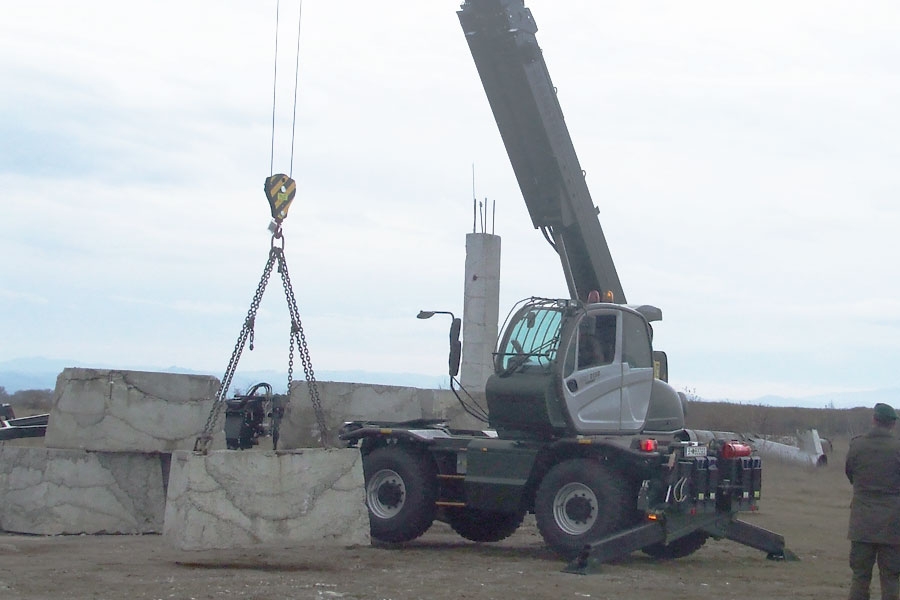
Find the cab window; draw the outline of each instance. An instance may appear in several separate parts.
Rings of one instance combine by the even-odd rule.
[[[624,312],[623,317],[623,361],[634,368],[645,368],[652,367],[652,352],[647,324],[645,320],[636,314]]]
[[[515,324],[503,349],[502,364],[504,368],[509,368],[513,361],[520,362],[524,366],[538,366],[546,367],[555,360],[559,342],[561,315],[558,310],[535,309],[531,311]]]
[[[564,370],[564,376],[570,376],[576,369],[580,370],[610,364],[615,360],[616,336],[616,314],[606,314],[605,315],[585,316],[579,324],[577,335],[573,338],[566,356],[566,362]]]

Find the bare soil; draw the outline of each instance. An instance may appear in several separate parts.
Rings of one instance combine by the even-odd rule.
[[[329,599],[541,599],[618,598],[765,599],[846,598],[850,574],[846,559],[850,547],[845,535],[852,491],[842,472],[846,441],[838,442],[827,467],[816,469],[767,461],[764,465],[763,498],[760,512],[743,517],[750,522],[782,534],[800,562],[767,561],[765,554],[726,540],[710,541],[694,555],[673,561],[657,561],[639,553],[603,567],[598,575],[575,575],[562,572],[565,563],[545,548],[531,519],[510,539],[496,544],[477,544],[461,539],[440,522],[420,539],[399,548],[267,545],[243,550],[185,552],[169,547],[161,536],[75,536],[43,537],[0,534],[0,597],[5,600],[51,598],[129,599],[298,598]],[[873,582],[873,597],[878,597],[877,572]]]

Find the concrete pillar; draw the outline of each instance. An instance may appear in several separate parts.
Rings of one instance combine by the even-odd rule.
[[[501,241],[499,236],[483,233],[466,234],[466,253],[463,321],[462,333],[463,337],[463,348],[460,380],[463,386],[471,392],[483,392],[486,380],[493,371],[493,353],[498,333],[499,309],[499,292]]]

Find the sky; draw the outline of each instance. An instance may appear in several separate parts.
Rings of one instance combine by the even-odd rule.
[[[473,195],[497,211],[487,228],[502,237],[501,315],[524,296],[566,297],[560,262],[530,220],[455,13],[459,1],[395,2],[305,0],[282,0],[276,29],[274,1],[121,2],[46,0],[5,6],[0,35],[0,361],[37,356],[122,368],[138,365],[224,371],[268,257],[270,214],[262,186],[270,171],[290,173],[299,190],[284,225],[285,251],[314,369],[439,374],[446,370],[446,322],[416,320],[419,309],[462,312],[465,235],[473,231]],[[661,307],[665,320],[655,326],[655,346],[668,352],[672,385],[706,398],[749,399],[769,394],[798,396],[897,387],[900,358],[900,284],[896,232],[900,226],[900,4],[886,1],[805,0],[744,3],[611,0],[529,0],[544,55],[628,300]],[[290,320],[276,273],[259,309],[254,352],[244,350],[242,369],[286,369]],[[296,123],[292,126],[298,30],[299,64]]]

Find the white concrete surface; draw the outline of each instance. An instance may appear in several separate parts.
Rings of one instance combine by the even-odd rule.
[[[58,376],[45,442],[46,447],[121,452],[169,452],[180,449],[192,450],[197,436],[203,428],[219,386],[219,380],[210,376],[99,369],[67,368]],[[220,438],[224,421],[222,417],[216,432]]]
[[[361,457],[358,449],[307,449],[287,452],[237,451],[215,451],[205,456],[188,452],[173,453],[165,517],[164,534],[173,546],[188,550],[246,547],[265,542],[369,544],[368,514],[366,509]]]
[[[341,445],[336,436],[340,427],[345,421],[362,420],[379,420],[396,422],[417,419],[447,419],[453,427],[475,429],[486,427],[464,413],[451,390],[430,390],[406,387],[342,382],[316,382],[332,447]],[[321,448],[322,443],[306,381],[295,381],[292,387],[291,397],[281,429],[280,449],[303,448]]]
[[[463,325],[462,329],[463,347],[460,375],[461,385],[472,393],[483,392],[487,379],[493,371],[493,353],[498,335],[501,242],[500,236],[483,233],[472,233],[466,235],[466,250],[464,296]]]
[[[18,533],[47,535],[116,533],[123,534],[158,533],[162,531],[165,502],[164,481],[165,456],[128,453],[104,453],[2,445],[0,449],[0,530]]]

